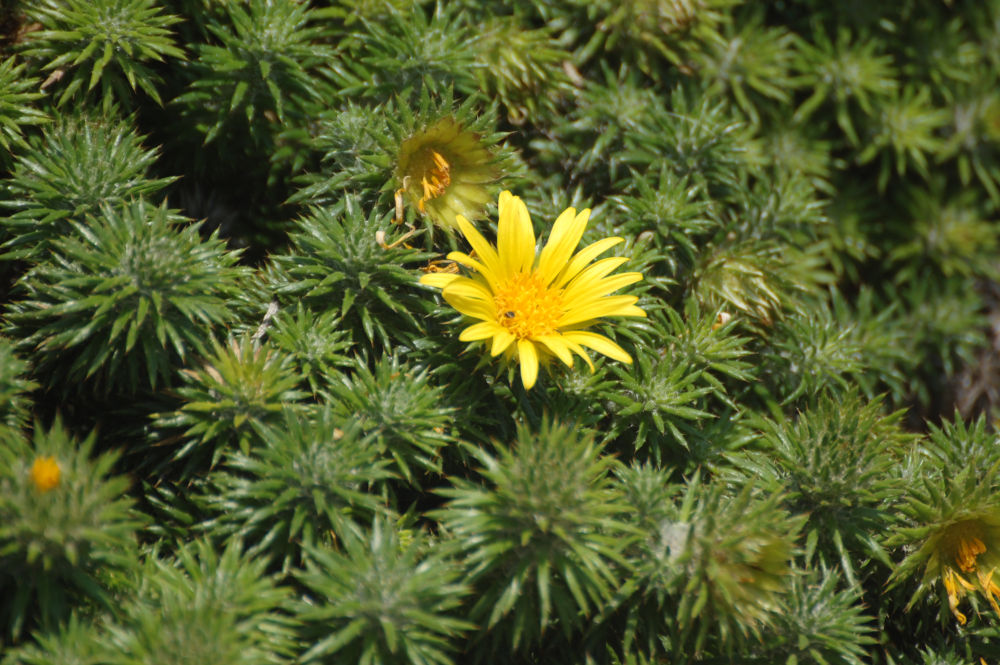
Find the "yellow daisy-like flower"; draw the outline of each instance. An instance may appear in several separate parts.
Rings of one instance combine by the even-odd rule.
[[[414,134],[401,144],[397,158],[396,177],[399,186],[398,195],[405,193],[421,213],[429,216],[435,223],[448,227],[455,227],[457,215],[474,218],[480,215],[484,205],[491,197],[485,186],[497,177],[492,155],[476,134],[466,129],[450,116],[445,118]]]
[[[51,456],[44,456],[35,459],[30,469],[30,476],[37,490],[43,493],[47,492],[55,488],[59,484],[61,476],[61,470],[55,458]]]
[[[491,356],[504,354],[519,361],[523,387],[530,389],[536,382],[539,365],[555,357],[572,367],[575,352],[594,369],[585,347],[622,362],[631,363],[632,359],[621,347],[607,337],[585,330],[602,318],[616,316],[646,316],[634,296],[609,294],[643,278],[639,272],[610,274],[627,261],[627,257],[610,257],[591,263],[598,256],[624,239],[615,237],[602,239],[573,254],[583,235],[590,213],[589,208],[578,213],[569,207],[557,218],[544,248],[536,254],[536,241],[528,211],[523,202],[506,190],[499,196],[498,239],[496,249],[462,216],[457,216],[457,225],[472,247],[475,256],[461,252],[452,252],[447,257],[474,272],[469,276],[441,273],[424,274],[420,283],[442,289],[443,298],[459,312],[478,321],[461,332],[460,340],[470,342],[491,340]]]

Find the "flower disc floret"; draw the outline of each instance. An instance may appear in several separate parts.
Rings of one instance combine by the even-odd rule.
[[[468,342],[491,341],[491,355],[519,361],[523,386],[530,389],[537,379],[538,366],[555,357],[572,367],[575,352],[593,369],[586,347],[624,363],[632,363],[630,355],[608,337],[585,330],[605,317],[646,316],[634,296],[610,294],[643,278],[639,272],[610,274],[627,261],[627,257],[610,257],[593,262],[601,254],[622,241],[620,237],[604,238],[573,254],[586,228],[590,210],[566,209],[555,221],[547,243],[539,254],[528,210],[521,199],[506,191],[499,196],[499,218],[496,248],[487,242],[465,217],[457,215],[457,225],[472,247],[473,253],[453,252],[447,257],[470,270],[470,276],[434,272],[423,276],[420,283],[441,288],[444,299],[459,312],[476,321],[461,332],[460,339]]]

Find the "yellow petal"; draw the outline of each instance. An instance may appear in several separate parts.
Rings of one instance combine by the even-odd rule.
[[[540,254],[538,271],[543,283],[547,285],[553,281],[559,273],[566,265],[577,246],[586,228],[590,210],[586,209],[577,214],[573,207],[566,209],[556,220],[550,233],[548,241]]]
[[[621,295],[619,296],[605,296],[594,302],[575,304],[567,309],[558,320],[557,327],[562,328],[579,324],[583,322],[611,316],[645,316],[645,312],[636,307],[632,308],[639,298],[633,296]]]
[[[468,278],[459,278],[451,282],[445,287],[446,295],[451,296],[457,296],[474,300],[479,300],[493,304],[493,294],[481,283]]]
[[[455,309],[466,316],[487,321],[496,321],[496,316],[495,305],[478,299],[472,299],[462,295],[453,293],[447,288],[442,291],[443,298]]]
[[[464,329],[459,337],[460,341],[467,342],[478,341],[491,338],[505,330],[495,322],[489,321],[484,321],[472,325]]]
[[[579,355],[586,363],[592,373],[596,370],[592,361],[584,348],[571,338],[564,334],[563,334],[561,338],[568,348],[573,352]]]
[[[419,281],[420,284],[438,288],[443,288],[447,286],[456,279],[460,279],[462,277],[456,274],[442,273],[429,273],[422,276]]]
[[[521,373],[522,383],[526,389],[531,389],[536,381],[538,373],[538,356],[534,344],[531,340],[519,340],[517,344],[517,348],[521,369]]]
[[[482,263],[463,252],[452,251],[447,255],[447,259],[458,263],[463,266],[475,271],[484,278],[489,285],[489,289],[495,289],[497,282],[497,278],[494,272],[488,268]]]
[[[572,368],[573,364],[572,354],[569,346],[561,335],[547,335],[535,339],[545,345],[548,349],[566,365]]]
[[[497,276],[500,265],[498,256],[496,251],[474,227],[464,216],[459,215],[456,219],[459,228],[475,252],[479,261],[484,267],[486,272],[491,272]]]
[[[563,336],[585,347],[590,348],[606,356],[624,363],[631,364],[632,360],[628,353],[613,341],[602,335],[585,331],[568,331]]]
[[[502,327],[493,338],[493,343],[491,347],[491,356],[496,356],[505,351],[515,339],[514,335]]]
[[[565,289],[563,296],[565,302],[575,303],[579,301],[589,301],[598,299],[628,285],[642,280],[642,273],[632,272],[603,278],[595,281],[579,282],[575,281]]]
[[[499,205],[499,216],[497,240],[497,251],[506,276],[530,271],[535,257],[535,238],[527,208],[520,198],[511,195],[506,196],[501,195]]]
[[[608,257],[590,265],[580,272],[566,285],[565,289],[564,298],[571,300],[574,296],[575,292],[586,290],[628,261],[628,257]]]
[[[557,278],[553,284],[554,288],[562,287],[579,273],[597,256],[623,241],[623,239],[618,237],[605,238],[589,245],[572,257],[563,271]]]

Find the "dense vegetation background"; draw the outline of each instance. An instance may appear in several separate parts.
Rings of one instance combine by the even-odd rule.
[[[1000,444],[991,424],[999,385],[1000,3],[996,0],[563,0],[341,0],[6,0],[0,7],[0,326],[0,648],[4,663],[614,663],[962,664],[999,662]],[[542,238],[564,207],[594,208],[584,243],[615,234],[626,240],[612,251],[645,279],[629,288],[649,316],[598,327],[630,352],[633,365],[596,358],[596,370],[552,367],[531,390],[482,348],[459,342],[456,313],[418,279],[466,241],[446,224],[461,209],[491,238],[502,188],[522,197]],[[447,156],[448,167],[417,163],[431,148]]]

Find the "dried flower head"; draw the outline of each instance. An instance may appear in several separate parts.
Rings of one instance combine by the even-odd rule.
[[[420,213],[428,215],[435,224],[454,228],[457,216],[472,218],[481,216],[484,204],[492,198],[485,186],[497,177],[490,150],[483,144],[478,135],[468,130],[452,117],[446,117],[413,134],[400,145],[396,163],[396,179],[399,184],[398,195],[405,194]]]
[[[571,367],[574,353],[578,354],[593,368],[585,347],[625,363],[632,363],[630,355],[607,337],[585,330],[606,316],[645,316],[645,312],[636,306],[637,296],[609,295],[618,289],[643,279],[639,272],[608,275],[627,261],[628,257],[609,257],[591,264],[593,259],[623,240],[616,237],[602,239],[573,254],[585,230],[590,210],[566,209],[556,220],[547,243],[540,253],[536,253],[536,242],[528,210],[519,198],[506,191],[499,196],[498,242],[496,249],[460,214],[456,223],[473,248],[475,255],[452,251],[447,258],[471,270],[471,276],[442,273],[427,273],[420,279],[422,284],[441,288],[444,299],[459,312],[479,321],[463,330],[459,339],[469,342],[491,340],[491,355],[505,354],[508,360],[518,359],[523,386],[530,389],[536,381],[539,365],[554,356]]]

